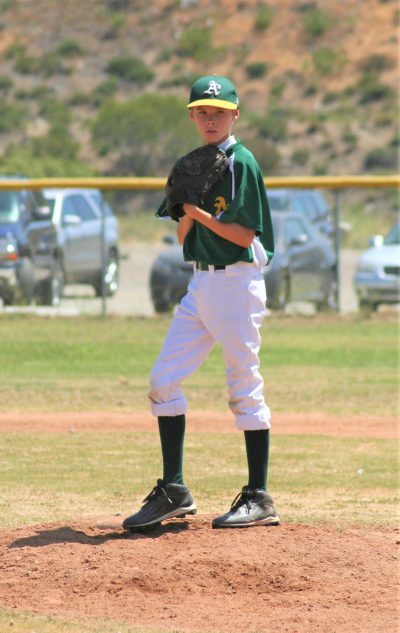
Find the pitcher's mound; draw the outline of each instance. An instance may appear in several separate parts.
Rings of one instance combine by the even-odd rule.
[[[45,614],[57,614],[67,618],[88,616],[126,622],[143,629],[181,632],[215,633],[284,632],[375,633],[383,627],[386,633],[397,632],[397,552],[400,534],[389,530],[348,528],[342,531],[327,527],[284,524],[278,527],[225,530],[211,530],[211,517],[199,515],[190,518],[170,520],[148,532],[136,534],[122,532],[120,516],[103,517],[102,529],[94,527],[101,519],[80,519],[62,524],[50,524],[0,532],[0,605]]]

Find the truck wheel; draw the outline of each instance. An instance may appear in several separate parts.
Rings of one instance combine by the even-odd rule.
[[[58,259],[49,277],[40,284],[37,294],[37,300],[40,306],[41,305],[56,307],[60,306],[64,283],[64,274],[62,264]]]
[[[120,272],[119,259],[117,253],[113,252],[108,255],[108,256],[104,273],[104,278],[105,296],[110,297],[114,296],[118,290],[119,286],[119,278]],[[101,273],[98,280],[94,285],[96,296],[101,297],[103,292],[103,283]]]
[[[276,294],[273,298],[271,305],[273,309],[282,311],[290,301],[291,297],[290,279],[288,274],[285,274],[280,283]],[[268,306],[268,300],[267,303]]]

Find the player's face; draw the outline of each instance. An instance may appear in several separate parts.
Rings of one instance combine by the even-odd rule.
[[[219,144],[228,138],[232,131],[233,124],[239,117],[239,111],[220,108],[212,106],[196,106],[189,109],[189,116],[195,124],[197,129],[205,144]]]

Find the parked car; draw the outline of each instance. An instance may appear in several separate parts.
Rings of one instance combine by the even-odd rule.
[[[117,218],[99,190],[95,189],[45,189],[44,194],[51,207],[53,223],[56,229],[61,263],[62,285],[71,283],[88,284],[94,287],[97,297],[102,295],[104,273],[104,286],[106,296],[112,296],[117,292],[119,285],[119,230]],[[102,264],[102,213],[104,209],[104,270]]]
[[[267,291],[267,306],[276,309],[283,309],[289,301],[304,301],[313,302],[319,307],[334,307],[336,288],[336,259],[334,250],[329,239],[321,234],[304,216],[298,213],[272,212],[275,241],[275,253],[270,264],[264,270],[264,274]],[[183,259],[182,247],[174,240],[174,244],[159,254],[153,263],[150,274],[150,292],[155,311],[160,313],[168,311],[177,303],[187,291],[187,287],[193,273],[193,265]]]
[[[400,221],[398,221],[386,237],[376,236],[371,240],[373,247],[364,252],[358,261],[353,281],[361,309],[376,310],[381,303],[387,303],[391,304],[400,302]]]
[[[0,190],[0,296],[6,306],[21,301],[30,303],[35,299],[37,303],[45,305],[57,305],[60,299],[59,286],[59,262],[57,248],[57,235],[51,219],[51,210],[41,191],[19,190]]]
[[[269,189],[267,195],[271,211],[279,211],[294,212],[304,214],[310,222],[316,226],[320,232],[331,237],[334,232],[334,226],[331,219],[331,214],[328,203],[320,191],[316,190],[298,189]]]

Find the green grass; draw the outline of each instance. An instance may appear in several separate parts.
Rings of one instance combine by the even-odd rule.
[[[171,317],[154,318],[102,319],[96,318],[58,319],[0,315],[0,403],[3,410],[49,411],[76,410],[147,410],[148,375],[160,349]],[[368,319],[322,316],[311,319],[274,317],[265,320],[262,331],[261,366],[268,403],[274,411],[318,411],[337,414],[364,414],[396,415],[398,411],[398,325],[395,319],[380,316]],[[214,349],[202,368],[186,381],[184,387],[192,409],[227,410],[227,398],[222,354],[219,347]]]
[[[120,513],[126,514],[139,505],[161,473],[161,459],[157,432],[123,433],[106,432],[102,433],[1,433],[0,438],[1,472],[0,477],[1,512],[0,528],[71,519],[78,516]],[[291,435],[287,436],[273,436],[269,477],[271,490],[276,496],[277,505],[282,507],[282,517],[285,521],[310,524],[331,522],[339,526],[349,524],[392,525],[396,523],[396,496],[398,481],[398,458],[395,440],[380,440]],[[199,513],[217,513],[229,506],[233,496],[246,483],[247,469],[242,433],[191,433],[188,429],[185,448],[185,478],[196,497]]]
[[[0,607],[0,631],[11,631],[14,633],[167,633],[166,630],[154,629],[150,632],[148,628],[138,627],[133,627],[127,624],[113,622],[108,620],[101,620],[88,618],[82,619],[73,618],[68,621],[60,617],[50,616],[43,616],[27,612],[17,612],[13,610]]]

